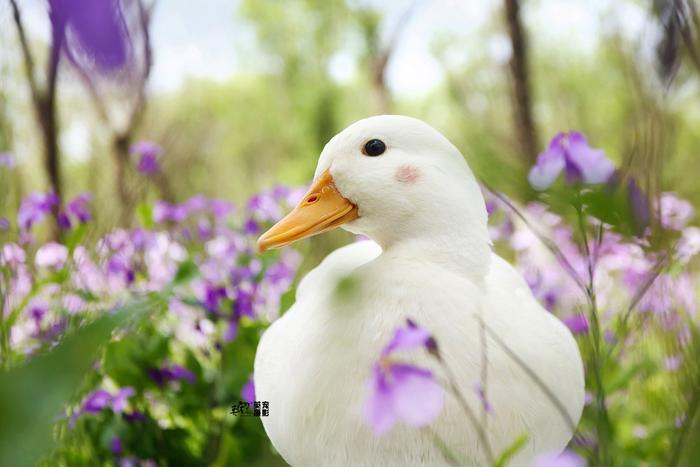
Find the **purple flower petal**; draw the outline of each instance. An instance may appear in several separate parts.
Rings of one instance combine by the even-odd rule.
[[[564,149],[562,140],[566,136],[562,133],[558,133],[552,140],[546,150],[538,155],[536,163],[529,172],[528,179],[532,187],[538,190],[545,190],[554,182],[561,172],[565,165],[564,154]]]
[[[573,452],[567,450],[561,453],[549,453],[540,455],[533,460],[532,467],[584,467],[585,464],[582,458]]]
[[[195,380],[195,376],[192,372],[185,368],[179,365],[172,365],[169,369],[170,374],[169,377],[170,379],[183,380],[187,380],[190,384],[194,384]]]
[[[105,390],[99,389],[89,394],[87,398],[84,402],[82,407],[84,411],[92,413],[98,413],[110,405],[112,399],[110,394]]]
[[[227,327],[224,333],[223,338],[224,342],[232,342],[237,337],[238,329],[238,321],[232,318],[228,323]]]
[[[390,390],[381,372],[379,365],[375,365],[373,372],[373,377],[371,383],[371,391],[370,395],[366,400],[363,406],[363,414],[364,418],[372,430],[377,435],[382,435],[393,427],[396,422],[397,418],[393,408]]]
[[[35,264],[39,267],[44,267],[57,269],[61,269],[67,260],[69,251],[65,246],[55,242],[48,242],[37,250],[35,257]]]
[[[241,391],[241,395],[242,399],[252,405],[256,399],[255,388],[253,375],[251,375],[248,380],[244,385]]]
[[[90,0],[77,0],[65,1],[49,0],[51,24],[56,35],[66,27],[67,36],[65,46],[72,56],[81,61],[89,60],[88,65],[95,65],[100,72],[113,72],[128,64],[129,58],[130,44],[122,10],[121,3],[115,0],[96,1]]]
[[[124,387],[118,391],[116,395],[112,398],[112,408],[115,413],[122,413],[125,408],[129,398],[135,394],[134,388],[130,387]]]
[[[569,147],[567,153],[567,160],[580,171],[583,182],[590,184],[595,184],[607,182],[613,174],[615,169],[613,163],[607,159],[603,150],[594,149],[589,146],[585,137],[579,132],[574,131],[569,134]]]
[[[117,456],[122,454],[123,450],[123,448],[121,440],[118,436],[114,436],[111,441],[110,446],[112,453]]]
[[[383,350],[382,355],[386,356],[395,351],[408,350],[413,350],[425,346],[428,340],[432,336],[424,329],[414,325],[408,325],[404,327],[397,328],[392,338],[388,344]]]
[[[589,325],[587,319],[584,315],[580,314],[576,314],[564,319],[563,322],[569,329],[573,334],[586,334],[589,329]]]
[[[409,365],[395,364],[390,367],[390,376],[392,380],[391,396],[393,408],[399,418],[411,426],[420,427],[428,425],[438,417],[444,404],[444,390],[437,382],[430,371],[422,369]]]
[[[67,204],[67,211],[78,219],[79,223],[88,223],[92,218],[92,214],[89,205],[92,199],[92,195],[89,193],[80,193]]]
[[[7,152],[2,152],[4,153],[0,153],[0,167],[4,166],[8,168],[8,169],[12,169],[16,167],[16,161],[14,157],[11,153]]]

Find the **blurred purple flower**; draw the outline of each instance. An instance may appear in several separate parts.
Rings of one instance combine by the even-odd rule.
[[[224,342],[228,343],[233,341],[237,337],[238,329],[238,320],[234,318],[231,318],[228,323],[225,331],[223,337]]]
[[[210,208],[212,212],[216,218],[222,218],[230,214],[235,210],[235,206],[230,202],[225,200],[219,199],[212,199],[210,202]]]
[[[81,223],[88,223],[92,218],[92,216],[89,205],[92,200],[92,195],[86,192],[76,195],[67,205],[67,211],[77,219]]]
[[[57,269],[61,269],[67,260],[68,256],[68,248],[56,242],[48,242],[37,250],[35,257],[35,264],[39,267],[45,267]]]
[[[700,228],[692,226],[683,229],[680,240],[677,242],[676,257],[682,264],[686,264],[695,256],[700,252]]]
[[[57,195],[53,193],[32,193],[23,199],[18,212],[17,223],[21,230],[28,232],[34,224],[38,222],[47,214],[51,212],[54,207],[58,205],[60,201]]]
[[[4,153],[0,153],[0,167],[4,166],[8,168],[8,169],[12,169],[16,167],[16,162],[15,158],[11,153],[7,152],[2,152]]]
[[[153,220],[157,223],[171,222],[178,223],[183,221],[187,216],[187,210],[185,206],[170,203],[163,201],[159,201],[155,203],[153,210]]]
[[[261,230],[259,225],[253,218],[249,219],[244,223],[243,230],[247,235],[257,235]]]
[[[561,453],[550,453],[537,456],[532,463],[532,467],[586,467],[583,459],[572,451],[566,450]]]
[[[151,141],[142,140],[132,145],[130,149],[130,153],[138,158],[137,165],[138,171],[146,175],[151,175],[160,171],[159,159],[162,152],[162,147],[156,143]]]
[[[64,44],[67,54],[75,61],[88,61],[87,65],[94,65],[100,72],[114,72],[128,64],[130,47],[127,30],[124,20],[121,4],[118,0],[49,0],[50,16],[54,37],[65,31],[66,39]]]
[[[72,224],[69,217],[68,216],[65,211],[59,211],[57,215],[57,222],[60,229],[65,230],[70,230],[72,226]]]
[[[206,284],[204,290],[204,299],[202,300],[202,304],[206,310],[212,313],[217,314],[219,313],[220,300],[226,298],[226,289],[223,287]]]
[[[426,345],[431,336],[426,330],[418,326],[412,321],[408,320],[406,326],[397,328],[392,338],[383,350],[381,355],[385,357],[396,351],[411,350],[417,349]]]
[[[528,177],[530,183],[536,190],[544,190],[551,186],[563,169],[568,183],[582,182],[589,184],[605,183],[614,173],[614,167],[611,161],[606,158],[602,150],[591,148],[583,134],[577,131],[573,131],[569,133],[559,133],[551,140],[547,149],[538,155],[536,163],[532,168]]]
[[[282,217],[282,210],[280,207],[278,202],[270,192],[261,192],[251,197],[247,204],[247,210],[261,221],[276,221]]]
[[[2,246],[2,250],[0,252],[0,265],[17,265],[26,262],[26,254],[24,250],[20,246],[15,243],[7,243]]]
[[[82,409],[87,412],[92,413],[98,413],[109,406],[113,397],[107,391],[102,389],[99,389],[89,394],[83,404]]]
[[[388,364],[384,369],[382,364],[378,363],[374,366],[371,388],[371,393],[364,406],[364,417],[376,435],[380,435],[391,429],[400,419],[411,426],[420,427],[430,424],[439,414],[444,402],[444,392],[442,388],[436,381],[430,371],[422,369],[406,364]]]
[[[129,398],[133,396],[135,392],[134,388],[130,387],[124,387],[119,390],[116,395],[112,398],[111,402],[112,408],[115,413],[122,413],[126,407]]]
[[[114,455],[118,456],[122,454],[123,450],[122,442],[120,438],[118,436],[114,436],[111,440],[110,447],[111,450]]]
[[[667,371],[672,372],[677,370],[679,369],[682,362],[682,357],[678,355],[668,356],[664,361],[664,366]]]
[[[10,222],[6,217],[2,216],[0,216],[0,231],[4,231],[9,229],[10,227]]]
[[[175,380],[187,380],[190,384],[194,384],[195,380],[195,377],[193,373],[187,369],[179,365],[172,365],[169,369],[170,375],[170,379]]]
[[[194,384],[195,380],[195,375],[185,368],[179,365],[172,365],[160,368],[151,368],[147,371],[149,376],[157,385],[162,386],[168,381],[187,380],[190,384]]]
[[[627,195],[632,217],[634,232],[637,236],[642,236],[649,225],[650,225],[651,213],[648,200],[633,177],[628,178],[627,191]]]
[[[582,314],[576,314],[564,319],[563,318],[563,323],[567,326],[572,333],[576,335],[585,334],[589,331],[589,324],[587,318]]]
[[[380,435],[391,429],[399,419],[415,427],[424,426],[432,422],[441,412],[444,401],[444,392],[430,371],[407,364],[393,362],[390,357],[393,352],[416,349],[422,347],[427,348],[432,338],[427,332],[409,320],[407,326],[398,328],[390,341],[381,353],[380,359],[374,366],[370,385],[370,394],[363,407],[363,415],[375,434]]]
[[[255,388],[253,375],[250,375],[247,381],[244,385],[241,391],[241,396],[243,400],[251,404],[256,400]]]
[[[691,203],[678,197],[675,193],[667,192],[661,194],[655,208],[659,209],[660,223],[665,229],[680,230],[685,227],[694,214],[694,209]]]

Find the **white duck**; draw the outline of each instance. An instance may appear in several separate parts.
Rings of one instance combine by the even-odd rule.
[[[477,413],[493,453],[497,454],[525,433],[529,443],[509,465],[528,465],[536,454],[564,449],[582,412],[584,397],[583,367],[577,345],[567,328],[536,301],[522,277],[505,261],[490,250],[485,203],[475,179],[462,155],[442,134],[419,120],[401,116],[377,116],[358,121],[333,138],[322,151],[312,187],[297,207],[259,239],[259,249],[279,247],[338,226],[374,240],[354,243],[334,251],[300,282],[294,306],[266,331],[258,347],[254,370],[257,399],[270,402],[269,416],[262,419],[267,433],[278,452],[293,466],[436,466],[448,464],[432,438],[436,432],[451,449],[478,465],[488,465],[488,456],[477,433],[454,397],[448,394],[443,411],[428,430],[400,425],[382,436],[375,436],[361,417],[372,366],[394,331],[408,316],[435,335],[444,358],[473,412]],[[486,396],[494,411],[486,415],[474,388],[483,378],[482,316],[486,326]],[[434,361],[425,352],[414,352],[406,358],[439,374]]]

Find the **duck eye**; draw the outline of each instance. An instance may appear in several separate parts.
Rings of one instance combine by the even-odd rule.
[[[372,139],[367,141],[364,146],[362,151],[365,155],[373,157],[378,156],[384,153],[386,149],[386,146],[384,142],[378,139]]]

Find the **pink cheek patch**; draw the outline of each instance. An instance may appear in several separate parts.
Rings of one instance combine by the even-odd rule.
[[[414,184],[418,179],[420,175],[420,171],[415,167],[406,165],[399,167],[395,174],[395,179],[402,183],[410,184]]]

